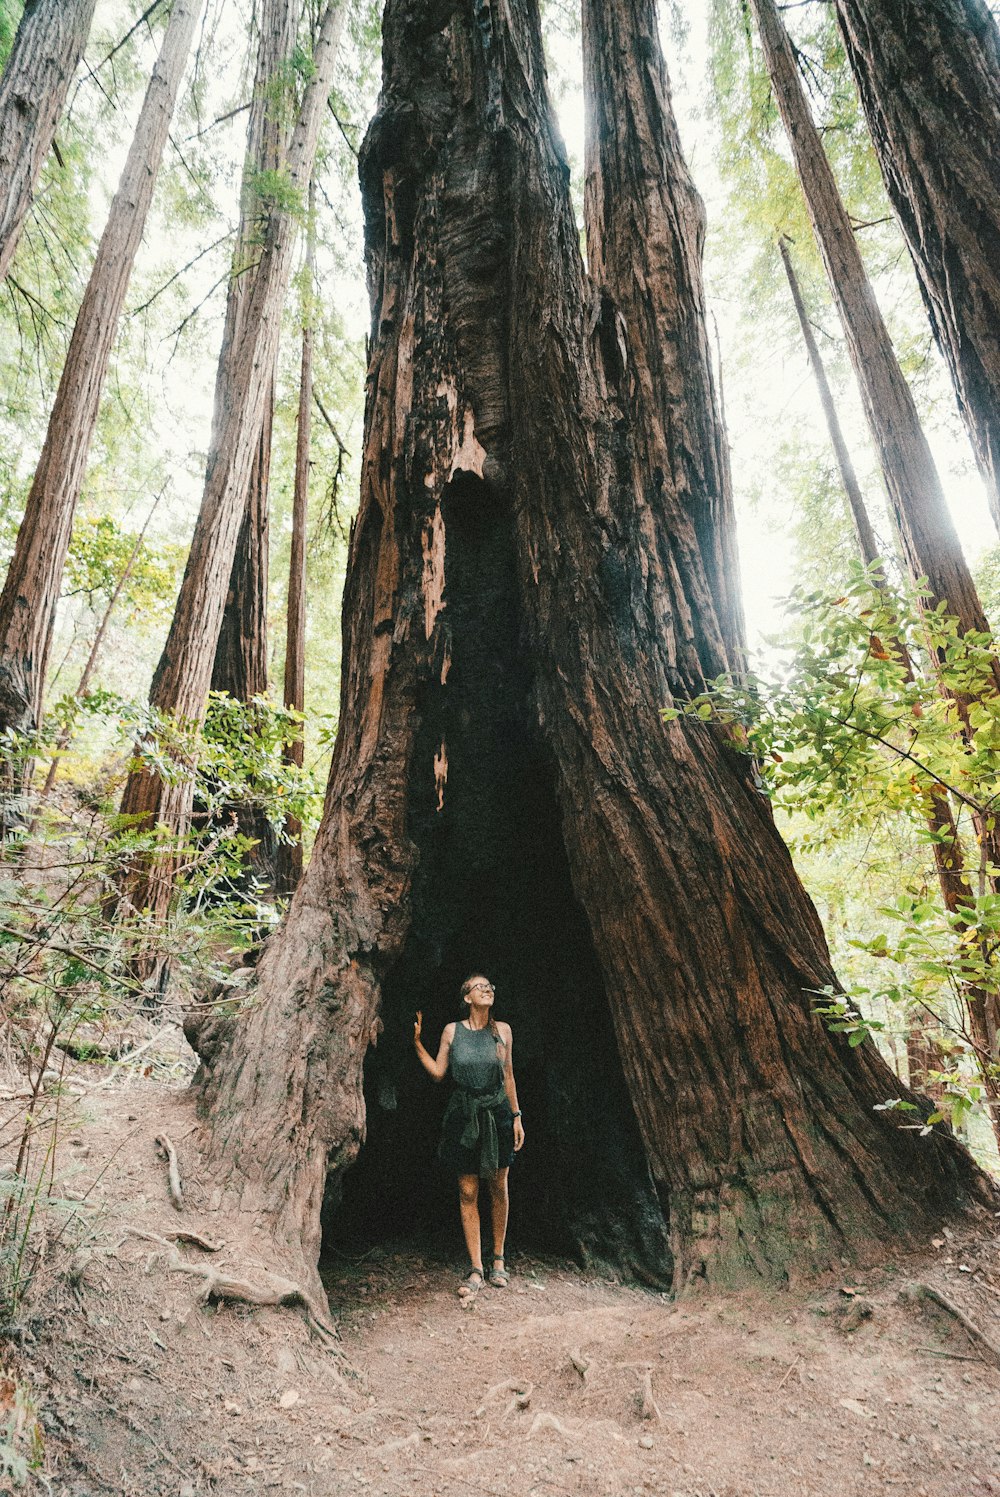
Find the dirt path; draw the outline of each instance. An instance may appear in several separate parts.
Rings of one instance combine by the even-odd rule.
[[[949,1315],[899,1292],[913,1279],[936,1283],[1000,1345],[1000,1239],[941,1235],[920,1261],[896,1262],[859,1281],[836,1279],[771,1296],[704,1297],[677,1305],[656,1294],[582,1276],[565,1265],[521,1258],[507,1291],[485,1288],[468,1311],[456,1300],[457,1269],[409,1253],[378,1250],[356,1265],[341,1260],[328,1279],[343,1355],[330,1354],[296,1310],[201,1304],[197,1276],[171,1268],[171,1253],[190,1263],[220,1263],[250,1278],[268,1267],[236,1224],[173,1209],[153,1139],[170,1133],[185,1172],[185,1135],[194,1121],[186,1093],[150,1079],[79,1096],[61,1151],[64,1194],[85,1195],[86,1228],[73,1258],[67,1231],[22,1315],[17,1365],[34,1379],[46,1440],[48,1489],[62,1497],[275,1493],[434,1497],[549,1497],[561,1493],[742,1497],[836,1497],[900,1492],[910,1497],[967,1497],[1000,1492],[1000,1377]],[[182,1225],[228,1240],[217,1256],[162,1240]]]

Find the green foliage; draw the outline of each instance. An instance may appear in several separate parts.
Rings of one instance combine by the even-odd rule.
[[[83,594],[91,608],[109,601],[130,562],[139,534],[127,532],[110,514],[97,517],[83,515],[78,517],[74,529],[64,580],[63,595]],[[135,560],[122,600],[127,605],[142,607],[173,600],[176,581],[176,557],[161,556],[150,546],[144,545]]]
[[[5,65],[14,41],[23,6],[23,0],[0,0],[0,71]]]
[[[959,633],[956,620],[941,607],[929,611],[918,596],[878,588],[874,578],[855,565],[845,592],[834,595],[798,589],[787,604],[798,631],[767,673],[742,680],[721,679],[699,698],[663,713],[668,723],[690,718],[713,723],[735,749],[750,756],[781,820],[799,831],[794,841],[799,853],[827,852],[853,838],[905,827],[924,856],[901,887],[872,912],[879,927],[847,938],[866,958],[864,980],[849,986],[847,993],[824,993],[819,1011],[855,1045],[887,1028],[880,1015],[896,1014],[905,1022],[930,1013],[949,1037],[953,1063],[936,1074],[946,1094],[939,1110],[960,1122],[983,1101],[961,1004],[1000,995],[1000,873],[983,852],[977,828],[992,829],[1000,791],[1000,700],[992,674],[993,648],[990,637]],[[946,861],[965,856],[959,909],[946,910],[930,871],[934,841],[943,845]],[[953,806],[960,847],[946,830],[933,830],[928,817],[943,796]],[[901,655],[898,640],[905,639],[916,668],[911,672]],[[971,699],[962,714],[954,696]]]

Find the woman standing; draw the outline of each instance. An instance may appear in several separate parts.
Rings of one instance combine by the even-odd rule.
[[[418,1012],[413,1030],[416,1053],[429,1076],[441,1082],[450,1067],[455,1086],[444,1116],[439,1158],[458,1175],[461,1220],[471,1267],[458,1292],[463,1299],[472,1300],[484,1284],[479,1206],[480,1179],[487,1181],[491,1199],[494,1253],[488,1277],[491,1285],[501,1289],[509,1283],[503,1258],[508,1215],[508,1169],[525,1139],[512,1068],[512,1033],[509,1025],[493,1019],[494,988],[488,979],[477,973],[466,980],[460,993],[469,1010],[467,1019],[446,1025],[435,1060],[421,1043],[422,1013]]]

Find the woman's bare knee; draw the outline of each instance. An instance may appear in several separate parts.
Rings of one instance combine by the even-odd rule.
[[[477,1176],[472,1175],[466,1176],[459,1176],[459,1192],[461,1201],[470,1205],[478,1201],[479,1181]]]

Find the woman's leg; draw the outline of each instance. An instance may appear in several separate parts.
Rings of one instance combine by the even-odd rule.
[[[495,1258],[503,1259],[509,1209],[508,1182],[508,1168],[503,1168],[490,1178],[494,1254]]]
[[[479,1177],[474,1175],[459,1175],[460,1215],[469,1257],[472,1267],[482,1273],[481,1229],[478,1205]]]

